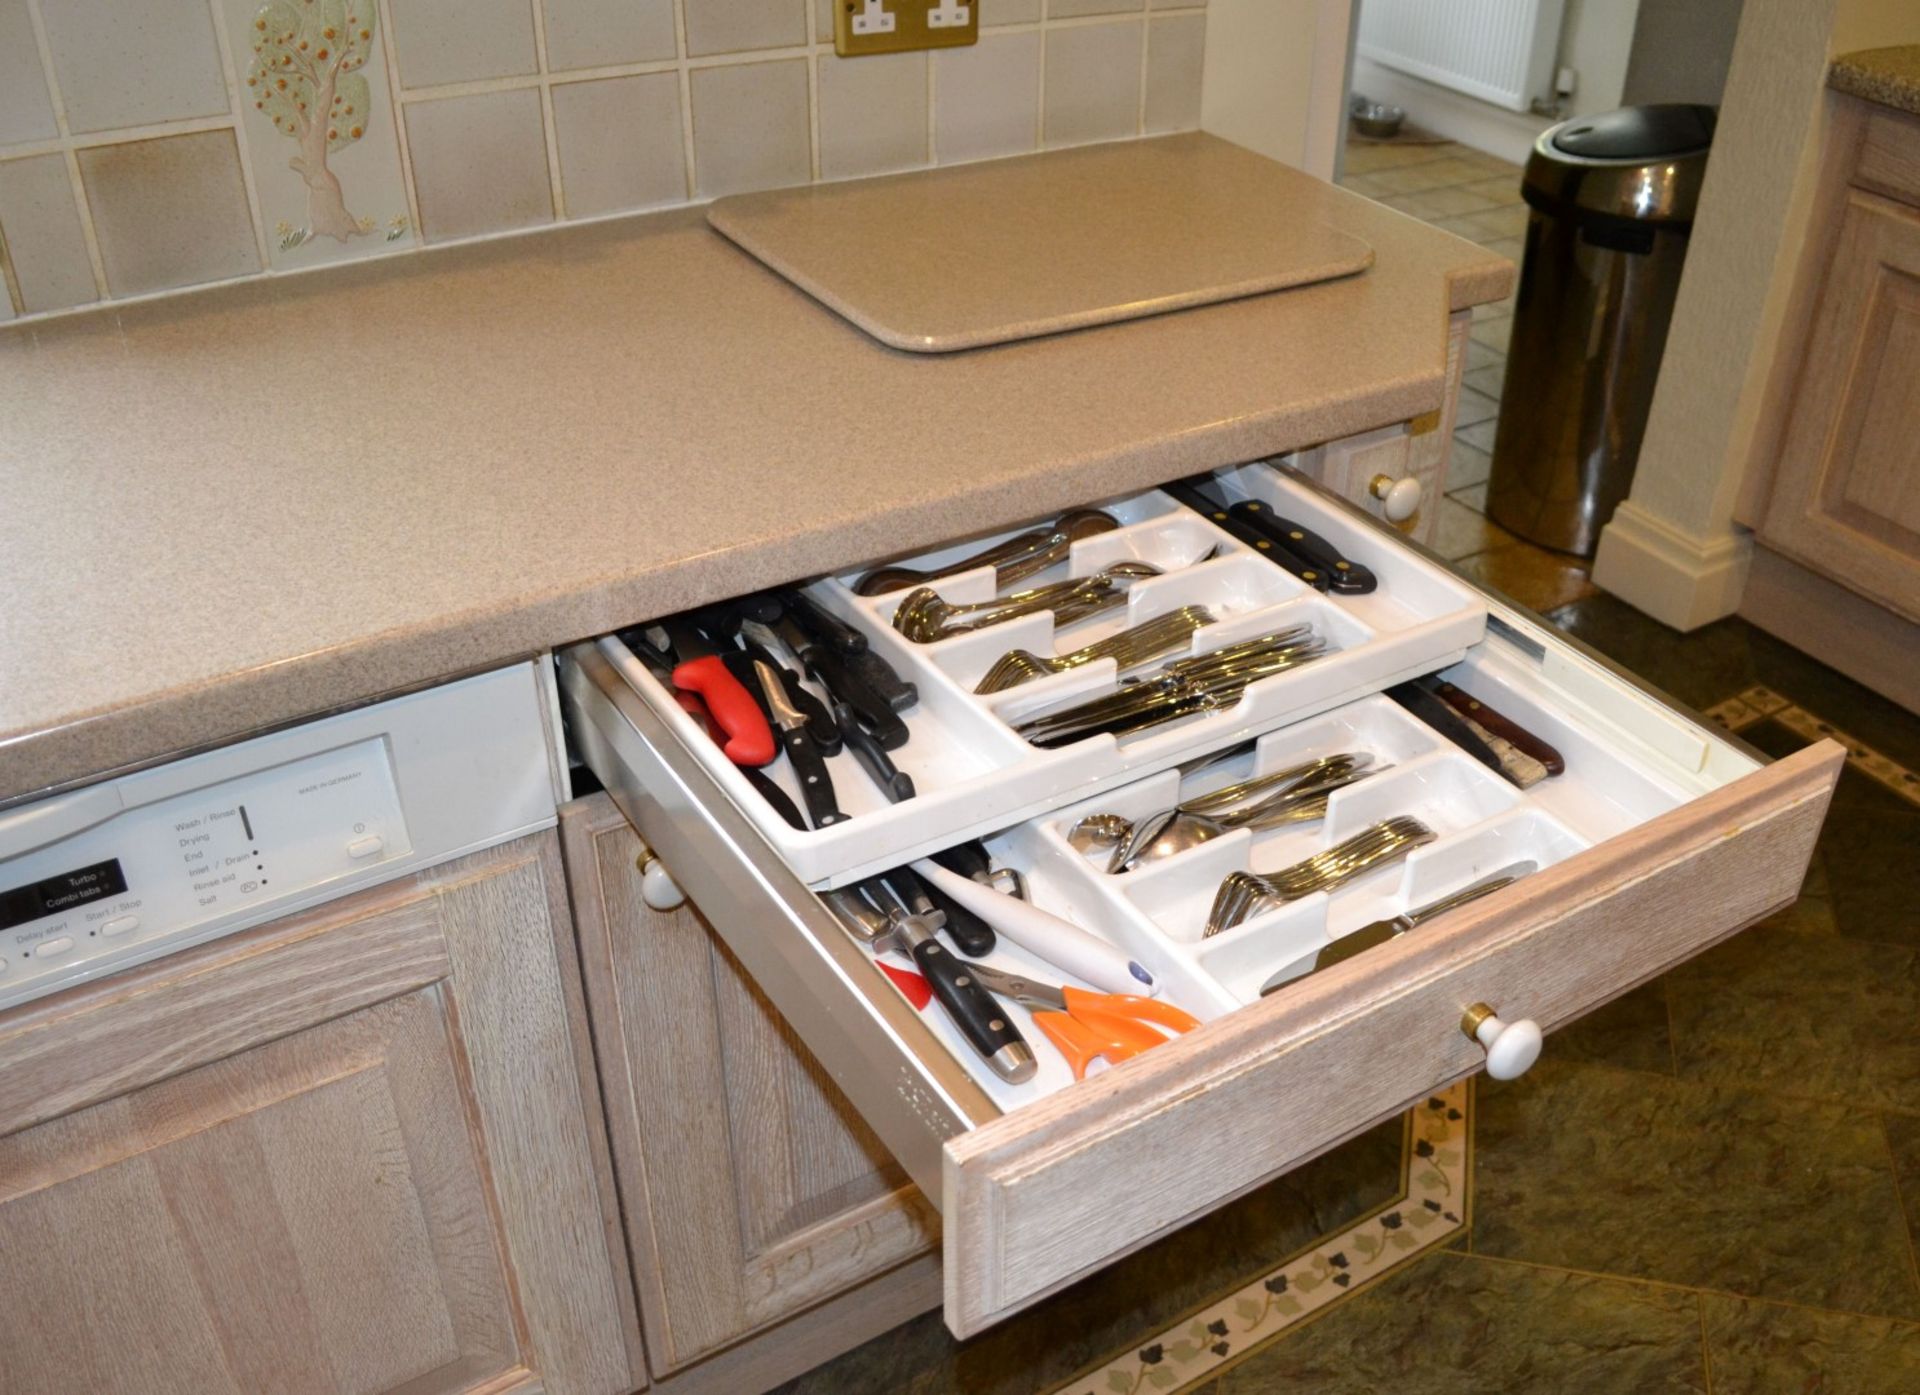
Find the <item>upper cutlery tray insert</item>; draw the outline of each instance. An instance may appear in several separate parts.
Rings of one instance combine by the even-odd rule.
[[[1317,952],[1369,924],[1433,903],[1519,861],[1544,869],[1698,796],[1752,765],[1706,773],[1683,751],[1636,743],[1589,716],[1572,717],[1540,693],[1534,674],[1487,643],[1444,676],[1549,741],[1566,757],[1566,772],[1522,790],[1488,770],[1389,698],[1375,694],[1262,736],[1248,753],[1185,778],[1170,769],[1023,822],[984,839],[996,865],[1020,871],[1032,902],[1108,940],[1156,974],[1162,998],[1206,1021],[1256,1001],[1266,980],[1291,966],[1307,973]],[[1236,830],[1117,875],[1107,872],[1105,850],[1081,852],[1069,841],[1073,827],[1089,814],[1117,814],[1132,820],[1233,783],[1339,753],[1371,755],[1376,773],[1330,794],[1323,819],[1262,831]],[[1267,909],[1209,939],[1202,932],[1217,886],[1236,870],[1273,873],[1394,815],[1413,815],[1438,835],[1403,858],[1338,887]],[[930,1029],[1003,1109],[1010,1110],[1074,1083],[1068,1066],[1018,1003],[1002,1000],[1040,1061],[1032,1081],[1009,1085],[986,1068],[936,1006],[921,1014]],[[1049,983],[1077,981],[1003,938],[982,963]]]
[[[1121,599],[1090,617],[1056,627],[1056,611],[1045,610],[919,643],[900,633],[891,622],[913,587],[868,597],[853,588],[869,568],[817,581],[805,590],[826,609],[854,625],[920,696],[903,714],[910,739],[888,754],[915,783],[916,797],[891,805],[846,750],[827,762],[844,822],[802,831],[785,822],[617,637],[601,640],[602,650],[666,720],[797,873],[817,887],[838,886],[1070,801],[1077,800],[1457,661],[1485,633],[1486,611],[1474,593],[1424,558],[1382,541],[1304,486],[1255,464],[1215,475],[1214,490],[1230,500],[1254,499],[1308,527],[1378,575],[1378,589],[1360,596],[1321,593],[1156,489],[1101,505],[1120,526],[1071,543],[1064,561],[1002,587],[992,567],[978,567],[931,582],[943,606],[963,606],[1072,578],[1119,575]],[[1118,737],[1104,731],[1049,749],[1032,744],[1014,728],[1035,713],[1112,693],[1121,680],[1113,658],[1101,658],[982,695],[974,691],[997,662],[1018,649],[1046,661],[1186,607],[1203,607],[1213,618],[1182,644],[1130,672],[1150,676],[1167,663],[1304,623],[1328,648],[1322,656],[1253,681],[1224,706]],[[1051,520],[896,561],[896,565],[932,572]],[[783,758],[761,772],[797,797],[791,763]]]

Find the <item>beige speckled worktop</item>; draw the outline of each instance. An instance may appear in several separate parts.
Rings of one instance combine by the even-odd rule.
[[[1829,85],[1838,90],[1887,106],[1920,115],[1920,43],[1852,52],[1835,58],[1829,70]]]
[[[1360,277],[1096,329],[937,358],[884,349],[710,230],[699,209],[590,225],[0,329],[0,800],[547,648],[687,605],[917,547],[1191,473],[1410,418],[1441,403],[1446,314],[1507,293],[1512,264],[1365,200],[1291,172],[1301,211],[1370,242],[1377,262]],[[1205,136],[1168,137],[1225,179],[1255,176],[1246,154]]]

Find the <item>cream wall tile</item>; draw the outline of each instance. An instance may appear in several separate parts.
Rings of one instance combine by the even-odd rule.
[[[1203,8],[1207,5],[1207,0],[1149,0],[1149,8],[1156,11]]]
[[[673,0],[543,0],[549,70],[554,71],[673,59],[677,53]]]
[[[1055,147],[1115,139],[1136,134],[1139,111],[1139,70],[1144,30],[1142,21],[1067,27],[1049,31],[1046,38],[1044,145]]]
[[[976,45],[937,51],[935,58],[935,153],[941,164],[983,159],[1033,151],[1037,138],[1041,35],[1036,31],[1005,34],[984,34]]]
[[[663,73],[554,85],[552,97],[562,183],[568,217],[582,217],[684,201],[687,197],[678,72]]]
[[[1149,28],[1146,87],[1145,132],[1151,134],[1198,129],[1200,121],[1206,21],[1204,13],[1152,19]]]
[[[57,80],[71,129],[90,132],[228,112],[229,104],[211,19],[205,0],[45,0],[41,8]]]
[[[537,66],[531,0],[389,0],[396,56],[402,85],[409,88],[535,73]]]
[[[820,137],[820,174],[825,179],[847,178],[913,168],[927,163],[927,53],[916,52],[844,59],[829,53],[819,57],[818,90]]]
[[[807,0],[684,0],[688,50],[691,57],[799,45],[808,42]]]
[[[539,225],[553,220],[553,208],[539,92],[525,88],[407,104],[405,120],[423,236],[430,242]]]
[[[120,296],[191,285],[261,270],[234,135],[223,130],[93,147],[78,151],[79,163],[110,292]]]
[[[701,198],[808,182],[811,164],[806,59],[796,59],[698,69],[690,72],[696,193]]]
[[[1145,0],[1048,0],[1046,16],[1050,19],[1072,18],[1085,16],[1142,11],[1145,7]]]
[[[89,303],[96,299],[95,284],[64,155],[51,154],[0,164],[0,227],[21,295],[23,312],[44,312]]]
[[[342,65],[336,72],[335,130],[343,135],[329,147],[311,185],[290,163],[304,157],[287,108],[261,97],[271,80],[254,69],[274,66],[281,49],[271,34],[256,27],[261,0],[220,0],[221,12],[243,97],[242,120],[270,264],[277,269],[312,265],[411,246],[418,240],[411,225],[377,9],[368,7],[343,49],[327,49],[325,14],[307,19],[304,35],[313,53],[325,50]],[[338,181],[338,204],[331,184]]]
[[[0,145],[50,138],[58,134],[26,0],[0,0]]]

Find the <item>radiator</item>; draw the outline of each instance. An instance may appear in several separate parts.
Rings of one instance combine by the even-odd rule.
[[[1362,0],[1357,51],[1371,61],[1512,110],[1527,111],[1533,98],[1550,96],[1565,0]]]

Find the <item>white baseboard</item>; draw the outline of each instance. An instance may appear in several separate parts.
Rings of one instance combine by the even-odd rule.
[[[1739,531],[1712,538],[1698,538],[1639,508],[1630,500],[1622,503],[1603,530],[1592,574],[1595,584],[1672,628],[1687,632],[1736,612],[1740,605],[1752,552],[1752,535]]]
[[[1549,119],[1504,109],[1356,56],[1352,81],[1353,89],[1373,100],[1403,106],[1411,123],[1511,163],[1524,165],[1540,132],[1553,123]]]

